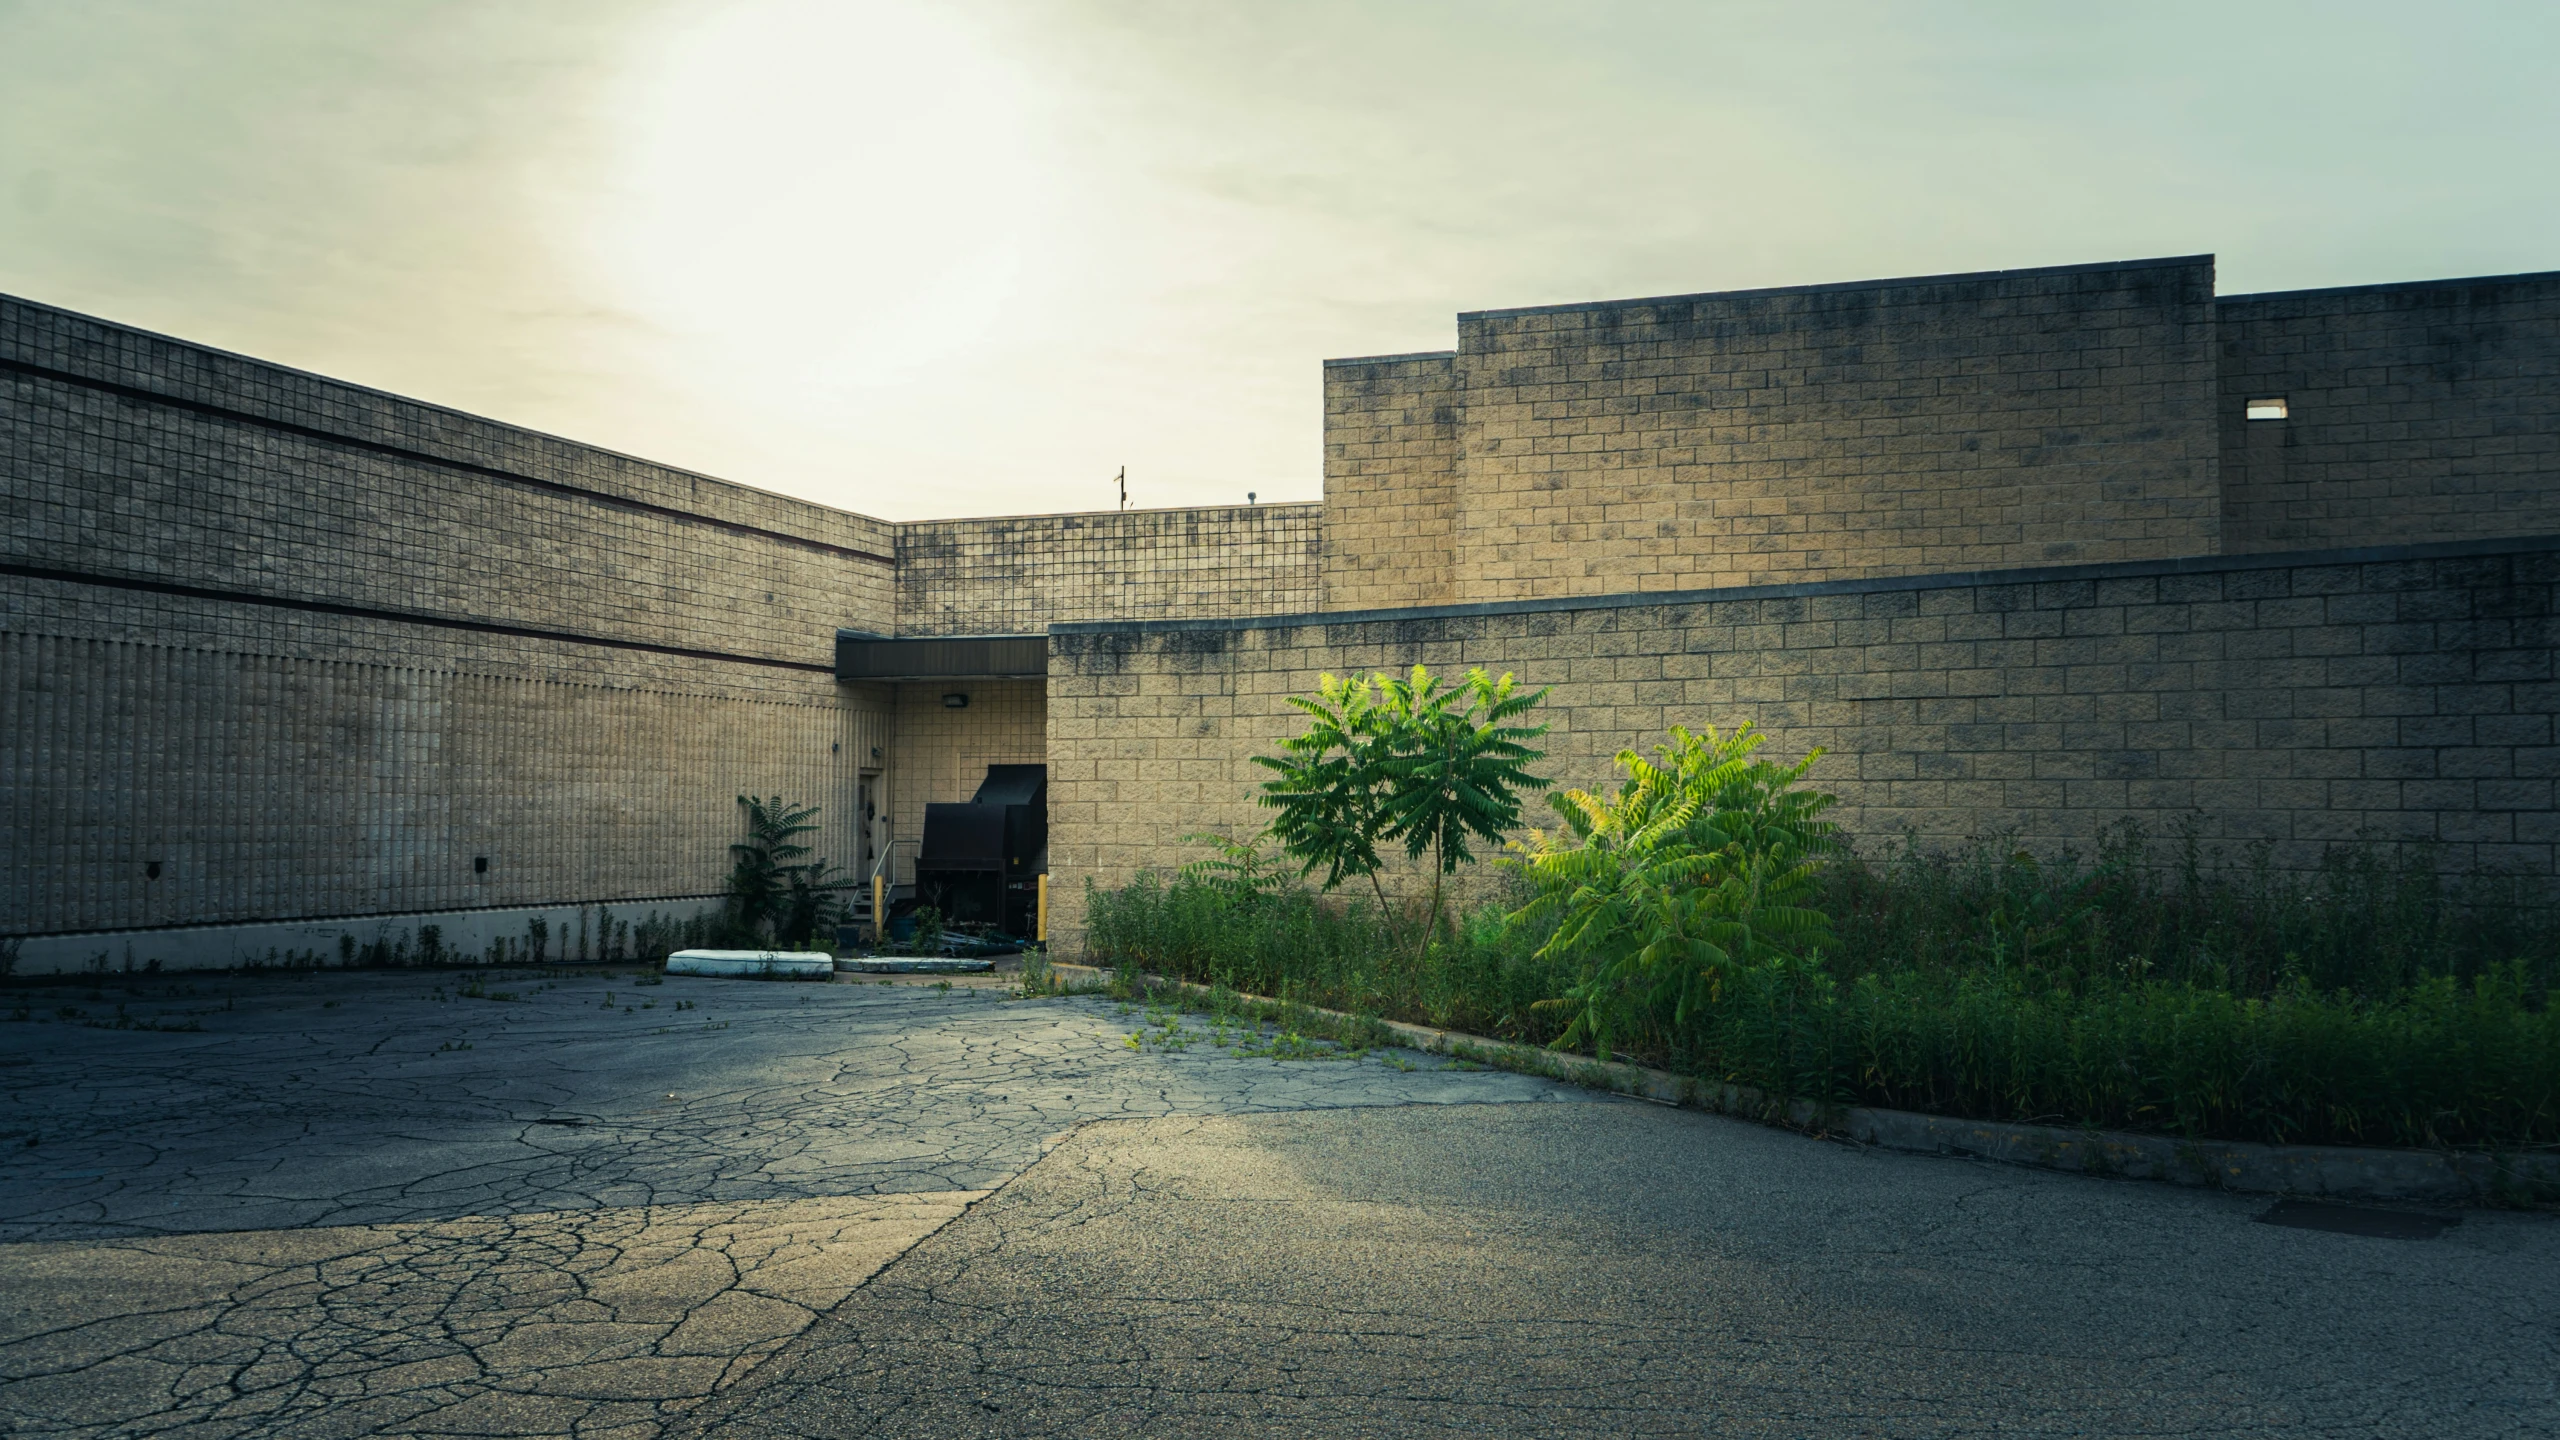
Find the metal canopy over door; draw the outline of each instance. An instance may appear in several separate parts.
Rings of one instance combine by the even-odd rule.
[[[978,678],[1041,678],[1046,676],[1048,643],[1045,635],[967,636],[895,639],[853,630],[837,631],[835,674],[838,681],[879,681]]]

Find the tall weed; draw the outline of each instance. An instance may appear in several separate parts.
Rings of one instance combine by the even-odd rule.
[[[1852,974],[1878,968],[1932,971],[2025,970],[2088,984],[2168,979],[2264,1000],[2299,980],[2318,992],[2382,999],[2437,975],[2469,980],[2518,961],[2537,1005],[2560,977],[2560,923],[2523,877],[2499,872],[2447,876],[2430,848],[2363,841],[2329,847],[2316,874],[2277,870],[2266,844],[2246,845],[2235,858],[2203,843],[2190,823],[2164,848],[2129,820],[2104,832],[2093,855],[2066,848],[2040,857],[2004,838],[1933,852],[1906,836],[1866,858],[1851,850],[1828,867],[1818,903],[1829,911],[1840,937],[1835,953]]]
[[[2549,1001],[2560,966],[2560,924],[2532,889],[2511,875],[2446,876],[2425,851],[2342,845],[2309,877],[2276,872],[2261,849],[2220,856],[2185,832],[2163,847],[2125,826],[2089,855],[2034,855],[2005,840],[1934,852],[1907,842],[1837,855],[1822,869],[1814,901],[1833,918],[1837,948],[1726,970],[1715,994],[1682,1014],[1668,1003],[1627,1015],[1612,1036],[1618,1051],[1683,1072],[1826,1103],[1874,1105],[1993,1120],[2081,1125],[2266,1142],[2498,1147],[2560,1144],[2560,1013]],[[1564,1035],[1599,957],[1550,947],[1556,930],[1504,923],[1530,891],[1469,914],[1418,958],[1368,905],[1202,870],[1087,894],[1094,958],[1309,1004],[1543,1044]]]

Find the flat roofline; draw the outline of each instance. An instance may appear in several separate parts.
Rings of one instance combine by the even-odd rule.
[[[919,642],[1016,641],[1041,638],[1042,632],[990,632],[938,635],[886,635],[879,632],[850,627],[839,627],[835,633],[839,639],[869,642]]]
[[[1459,322],[1553,313],[1795,295],[1912,287],[1924,285],[1994,281],[2214,263],[2215,255],[2209,253],[2103,262],[1849,281],[1519,307],[1458,313]]]
[[[1321,612],[1225,619],[1061,622],[1048,626],[1049,636],[1073,635],[1228,631],[1545,613],[2005,585],[2074,582],[2220,572],[2560,552],[2560,535],[2487,540],[2191,557],[1671,591],[1643,592],[1394,609]]]
[[[1133,507],[1127,511],[1102,510],[995,516],[948,516],[922,520],[896,521],[699,471],[486,415],[247,354],[1,291],[0,302],[79,324],[92,325],[123,334],[439,415],[457,418],[531,440],[551,443],[687,479],[851,518],[892,531],[906,525],[1067,516],[1221,509],[1252,510],[1294,505],[1321,507],[1321,500],[1204,506]],[[421,451],[439,463],[478,466],[481,462]],[[201,403],[176,394],[148,390],[153,397],[181,405]],[[85,374],[75,377],[92,384],[144,388]],[[783,532],[787,538],[843,549],[832,542]],[[686,509],[685,514],[722,524],[720,517]],[[361,443],[381,443],[348,433],[340,438]],[[272,417],[242,411],[248,417],[276,423]],[[679,509],[636,498],[633,503]],[[608,492],[597,492],[618,499],[631,499]]]
[[[2216,303],[2221,304],[2303,298],[2338,297],[2366,294],[2414,291],[2533,281],[2550,282],[2560,281],[2560,269],[2536,272],[2519,272],[2502,274],[2273,291],[2255,292],[2216,297]]]
[[[1321,362],[1325,367],[1384,364],[1425,360],[1453,360],[1459,353],[1455,350],[1436,351],[1330,358]]]
[[[1133,515],[1157,515],[1224,510],[1252,512],[1292,508],[1321,508],[1324,502],[1319,499],[1188,506],[1144,507],[1132,506],[1125,510],[1110,509],[1058,512],[1036,512],[983,516],[949,516],[930,519],[890,522],[898,527],[977,523],[996,521],[1060,519]]]
[[[896,523],[875,516],[679,466],[489,416],[143,328],[135,325],[42,302],[0,291],[0,304],[11,304],[205,354],[431,412],[570,447],[686,478],[886,526]],[[181,401],[185,398],[172,395],[164,398]]]

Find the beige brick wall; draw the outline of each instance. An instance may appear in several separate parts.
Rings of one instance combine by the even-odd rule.
[[[778,794],[827,807],[821,849],[839,861],[851,855],[854,759],[883,737],[885,706],[846,704],[835,694],[745,696],[629,675],[610,683],[0,631],[0,855],[0,931],[23,933],[659,898],[717,892],[742,826],[737,794]]]
[[[1046,756],[1046,703],[1043,681],[976,679],[896,685],[888,778],[894,842],[920,842],[927,803],[962,803],[971,800],[991,763],[1044,763]],[[916,844],[895,843],[893,879],[899,884],[912,881]],[[965,709],[948,709],[941,700],[946,693],[967,693],[970,702]]]
[[[1444,401],[1431,357],[1349,366],[1328,379],[1328,609],[1440,599],[1459,603],[2205,554],[2219,546],[2211,259],[2197,258],[1463,314]],[[1436,587],[1429,559],[1445,524],[1451,540],[1448,582]]]
[[[834,626],[891,624],[893,531],[884,523],[0,297],[0,493],[15,521],[0,540],[0,562],[825,664]]]
[[[1457,351],[1327,365],[1325,503],[888,524],[0,296],[0,838],[0,933],[637,898],[716,889],[740,790],[824,804],[829,856],[853,861],[856,777],[877,764],[896,837],[918,839],[924,803],[968,798],[988,762],[1050,761],[1065,872],[1115,877],[1177,860],[1174,835],[1259,825],[1242,756],[1268,746],[1320,669],[1487,663],[1563,688],[1558,763],[1579,783],[1671,718],[1764,720],[1790,745],[1838,744],[1860,824],[2082,839],[2102,815],[2207,808],[2231,834],[2269,834],[2295,854],[2357,826],[2423,827],[2467,856],[2548,869],[2547,579],[2534,552],[2380,565],[2166,566],[2142,574],[1607,602],[1701,588],[2560,531],[2560,275],[2213,300],[2206,258],[1462,315]],[[1022,633],[1093,620],[1133,629],[1059,638],[1053,680],[838,687],[826,665],[837,626],[911,635]],[[1203,628],[1180,621],[1523,600],[1590,604],[1357,625]],[[2260,392],[2288,396],[2289,423],[2246,426],[2238,407]]]
[[[1936,842],[2011,829],[2032,846],[2088,843],[2102,824],[2131,815],[2163,827],[2194,813],[2222,840],[2273,839],[2279,864],[2314,865],[2323,846],[2367,830],[2440,842],[2447,862],[2555,873],[2555,602],[2560,592],[2560,545],[2516,543],[2482,553],[2351,563],[2209,560],[2100,567],[2087,575],[1884,581],[1361,622],[1073,631],[1052,635],[1050,730],[1053,865],[1071,935],[1085,876],[1107,885],[1186,859],[1185,832],[1259,830],[1249,758],[1301,727],[1284,697],[1312,689],[1320,673],[1480,665],[1553,690],[1547,773],[1566,785],[1608,784],[1617,751],[1655,745],[1667,724],[1761,724],[1781,758],[1826,748],[1816,779],[1842,795],[1849,829],[1876,838],[1910,827]]]
[[[2232,297],[2219,301],[2224,549],[2235,553],[2560,533],[2560,272],[2403,285]],[[2248,422],[2243,409],[2251,398],[2284,398],[2291,414],[2284,421]]]
[[[835,684],[829,647],[837,624],[889,624],[894,533],[885,524],[22,302],[0,299],[0,488],[13,522],[0,542],[0,934],[702,895],[721,886],[744,791],[823,805],[830,858],[852,859],[856,760],[888,742],[888,690]]]
[[[1456,355],[1443,353],[1327,361],[1324,372],[1324,610],[1356,610],[1435,605],[1451,603],[1460,457],[1459,433],[1465,400],[1458,387]]]
[[[914,522],[897,527],[899,635],[1037,634],[1053,621],[1131,620],[1307,612],[1320,608],[1321,506],[1277,504]]]

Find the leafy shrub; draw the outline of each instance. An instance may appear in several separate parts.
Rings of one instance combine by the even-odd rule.
[[[824,859],[806,860],[812,850],[798,839],[817,830],[818,807],[790,805],[781,799],[740,796],[737,802],[747,810],[748,838],[732,844],[733,868],[727,888],[723,920],[730,942],[743,945],[805,946],[820,929],[833,927],[840,919],[844,908],[837,892],[850,883]]]
[[[1832,825],[1818,818],[1836,799],[1798,787],[1820,751],[1789,767],[1750,759],[1766,739],[1746,724],[1729,736],[1674,727],[1656,765],[1630,750],[1617,757],[1627,776],[1614,797],[1605,800],[1575,789],[1552,798],[1567,827],[1563,833],[1532,832],[1522,863],[1536,894],[1513,920],[1555,925],[1541,957],[1584,959],[1584,977],[1565,998],[1575,1013],[1559,1044],[1588,1040],[1607,1059],[1614,1030],[1630,1018],[1665,1014],[1675,1031],[1721,999],[1725,982],[1734,972],[1806,961],[1832,939],[1829,918],[1814,904],[1819,860],[1832,846]]]
[[[1800,1098],[2006,1121],[2081,1125],[2269,1142],[2498,1147],[2560,1145],[2560,916],[2522,876],[2446,874],[2425,847],[2334,846],[2309,876],[2275,870],[2265,846],[2223,855],[2186,828],[2164,850],[2132,825],[2111,829],[2093,854],[2033,853],[2007,838],[1930,851],[1906,839],[1864,854],[1829,832],[1802,770],[1749,759],[1744,733],[1681,736],[1609,799],[1568,802],[1571,836],[1531,846],[1509,903],[1478,909],[1417,948],[1372,903],[1317,894],[1250,845],[1233,842],[1174,876],[1086,894],[1093,958],[1310,1004],[1535,1043],[1591,1041],[1684,1073]],[[1759,916],[1790,910],[1826,914],[1831,938],[1808,919],[1761,926]],[[1724,899],[1674,892],[1690,865],[1713,891]],[[1730,815],[1716,834],[1692,833],[1699,815]]]
[[[1512,724],[1548,692],[1520,693],[1511,674],[1495,679],[1477,668],[1448,690],[1419,663],[1406,675],[1353,679],[1322,675],[1317,695],[1288,698],[1313,721],[1306,732],[1283,742],[1282,754],[1253,759],[1276,774],[1262,785],[1259,803],[1278,812],[1264,833],[1299,865],[1301,878],[1323,871],[1322,888],[1331,891],[1350,879],[1368,879],[1380,915],[1392,928],[1395,914],[1380,879],[1381,847],[1401,846],[1411,861],[1428,856],[1431,888],[1422,919],[1410,941],[1419,960],[1442,925],[1443,879],[1473,859],[1472,844],[1498,845],[1520,819],[1521,792],[1544,783],[1527,770],[1543,753],[1527,745],[1548,727]]]
[[[937,956],[943,952],[946,935],[945,918],[938,907],[927,904],[918,907],[912,916],[913,928],[909,948],[913,954],[920,956]]]

